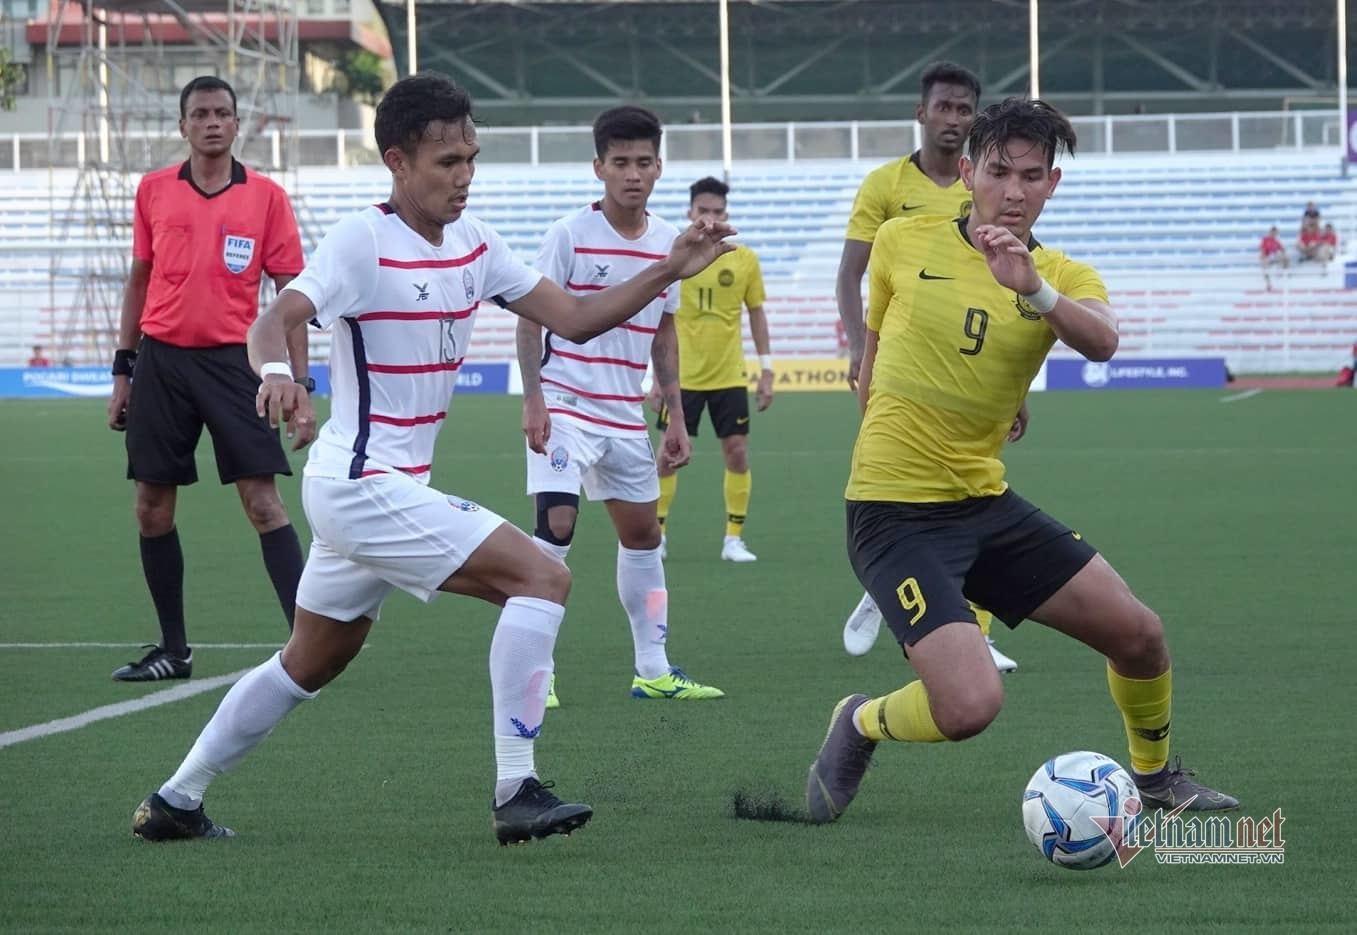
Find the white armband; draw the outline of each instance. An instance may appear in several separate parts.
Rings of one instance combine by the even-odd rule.
[[[771,354],[759,354],[758,359],[761,370],[766,371],[773,371],[773,359]]]
[[[1040,287],[1035,293],[1021,296],[1024,300],[1037,313],[1043,315],[1047,314],[1054,309],[1060,298],[1060,293],[1047,281],[1043,277]]]
[[[264,363],[261,367],[259,372],[262,379],[272,375],[281,375],[286,377],[290,381],[294,380],[293,372],[289,364],[284,362],[271,361]]]

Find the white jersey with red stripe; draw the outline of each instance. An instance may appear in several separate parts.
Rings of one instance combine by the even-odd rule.
[[[677,282],[624,323],[584,343],[576,344],[549,332],[545,336],[541,383],[548,411],[554,418],[569,417],[590,433],[618,437],[646,436],[647,429],[642,408],[644,397],[642,385],[650,357],[653,340],[663,315],[672,315],[679,305],[679,291]],[[598,202],[556,221],[548,230],[535,262],[539,271],[574,295],[585,295],[628,280],[667,255],[680,232],[669,223],[648,214],[646,232],[638,239],[623,238],[610,224]]]
[[[436,438],[444,420],[471,337],[478,305],[483,298],[512,302],[534,289],[542,276],[520,260],[491,228],[468,214],[444,228],[443,244],[436,247],[404,224],[389,205],[370,207],[337,223],[319,244],[302,273],[285,287],[305,295],[316,308],[315,325],[333,328],[330,357],[331,414],[313,445],[305,471],[307,476],[354,478],[399,470],[427,484]]]

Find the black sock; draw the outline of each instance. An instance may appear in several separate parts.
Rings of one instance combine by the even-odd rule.
[[[299,540],[294,527],[290,524],[260,535],[261,548],[265,565],[290,631],[295,611],[296,592],[304,563]]]
[[[140,536],[140,551],[144,573],[158,617],[162,635],[161,646],[175,656],[185,659],[188,655],[185,629],[183,595],[184,563],[177,528],[163,535],[154,537]]]

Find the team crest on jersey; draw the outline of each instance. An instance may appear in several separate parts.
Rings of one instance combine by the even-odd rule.
[[[470,302],[474,300],[475,292],[475,285],[474,278],[469,269],[464,269],[462,275],[462,282],[464,289],[466,301]]]
[[[610,270],[611,264],[594,264],[595,271],[593,275],[593,280],[599,280],[606,279]]]
[[[550,466],[552,470],[558,473],[563,472],[568,465],[569,461],[569,453],[564,447],[558,446],[551,451],[549,461]]]
[[[424,284],[416,283],[412,283],[413,288],[417,291],[417,297],[416,301],[424,301],[428,299],[430,294],[428,290],[428,282],[427,280]]]
[[[1042,317],[1020,294],[1014,293],[1014,305],[1022,318],[1032,321],[1040,321]]]
[[[448,497],[448,504],[454,508],[464,512],[475,512],[480,509],[479,505],[470,501],[452,497]]]
[[[227,235],[224,240],[223,251],[223,259],[226,266],[233,274],[238,274],[244,271],[251,263],[255,248],[255,238]]]
[[[963,217],[967,216],[970,214],[973,204],[972,200],[969,199],[962,202],[960,206],[958,216]]]
[[[718,284],[723,287],[728,287],[734,284],[735,276],[732,270],[728,269],[722,269],[718,275]]]

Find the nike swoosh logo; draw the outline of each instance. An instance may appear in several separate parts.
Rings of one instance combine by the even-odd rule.
[[[926,206],[923,204],[917,205],[901,204],[901,211],[909,211],[918,210],[923,208]]]
[[[745,417],[737,418],[736,424],[744,424],[749,422],[749,417]]]
[[[944,280],[951,281],[955,279],[955,277],[938,276],[929,274],[927,273],[926,268],[920,270],[919,277],[922,280]]]

